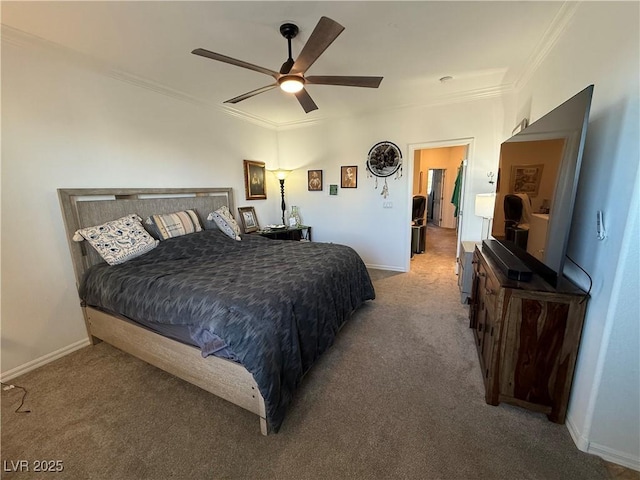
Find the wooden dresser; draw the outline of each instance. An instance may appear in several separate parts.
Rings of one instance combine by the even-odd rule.
[[[586,307],[587,294],[565,279],[555,289],[536,275],[530,282],[520,282],[509,279],[497,267],[493,260],[482,252],[481,247],[475,247],[473,263],[473,282],[470,300],[470,326],[473,330],[485,385],[485,399],[488,404],[495,405],[504,402],[545,413],[551,421],[564,424]]]

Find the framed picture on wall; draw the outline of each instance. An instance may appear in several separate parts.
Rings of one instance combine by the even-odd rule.
[[[357,176],[358,166],[341,166],[341,188],[357,188]]]
[[[244,160],[244,176],[246,199],[251,200],[266,199],[265,167],[265,163],[263,162],[248,160]]]
[[[539,190],[544,164],[539,164],[537,165],[513,165],[511,171],[510,193],[524,193],[531,197],[537,196]]]
[[[322,170],[308,170],[308,191],[323,191],[323,183]]]

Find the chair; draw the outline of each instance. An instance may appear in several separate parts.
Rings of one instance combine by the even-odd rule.
[[[412,225],[424,225],[425,221],[426,197],[421,195],[414,195],[413,198],[412,223]]]
[[[424,253],[425,249],[426,229],[425,221],[426,197],[421,195],[415,195],[413,198],[413,202],[411,226],[412,230],[411,241],[411,257],[415,253]]]
[[[505,234],[505,239],[514,243],[521,248],[526,250],[528,239],[528,224],[523,228],[522,224],[524,207],[522,197],[514,194],[506,194],[504,200]]]

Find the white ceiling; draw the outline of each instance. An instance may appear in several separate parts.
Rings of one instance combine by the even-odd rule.
[[[537,55],[546,48],[561,25],[565,4],[561,2],[508,1],[372,2],[274,2],[185,2],[3,2],[2,13],[3,35],[27,33],[31,41],[45,40],[59,50],[66,51],[139,84],[211,105],[275,126],[288,125],[370,111],[446,102],[501,93],[508,90],[530,71]],[[293,58],[297,56],[321,16],[328,16],[344,26],[345,30],[308,71],[307,75],[345,75],[384,76],[379,89],[310,85],[306,88],[320,109],[306,115],[295,98],[277,88],[234,105],[222,104],[226,100],[274,82],[270,76],[190,54],[194,48],[203,48],[277,71],[287,57],[287,43],[277,29],[286,21],[299,25],[300,33],[293,41]],[[438,79],[448,75],[455,78],[443,84]]]

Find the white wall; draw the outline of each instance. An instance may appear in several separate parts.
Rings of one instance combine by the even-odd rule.
[[[462,104],[396,110],[276,132],[244,123],[211,110],[165,96],[79,68],[42,50],[2,43],[2,339],[1,372],[6,373],[86,339],[56,193],[59,187],[124,186],[233,186],[237,205],[254,205],[261,223],[276,223],[280,217],[278,187],[271,181],[267,202],[244,202],[242,159],[264,160],[269,165],[296,169],[287,180],[287,205],[299,205],[304,222],[313,226],[314,240],[340,242],[355,247],[369,265],[404,271],[408,265],[412,159],[408,154],[413,145],[462,138],[474,138],[467,173],[465,210],[472,213],[475,194],[492,190],[485,173],[497,170],[499,144],[523,116],[535,120],[589,84],[596,84],[583,167],[568,253],[594,277],[567,423],[579,447],[638,467],[638,371],[624,366],[638,363],[637,224],[627,223],[638,211],[628,209],[628,200],[638,197],[638,90],[639,52],[638,3],[588,2],[579,5],[575,16],[530,80],[513,97],[480,99]],[[381,184],[374,190],[374,179],[366,176],[364,164],[369,147],[384,139],[400,145],[405,163],[403,178],[388,180],[392,209],[382,209]],[[359,165],[357,189],[340,189],[337,197],[328,196],[329,183],[339,184],[340,165]],[[480,240],[482,220],[467,214],[462,227],[462,240]],[[307,169],[324,169],[324,191],[306,191]],[[609,237],[603,243],[595,239],[595,210],[604,210]],[[575,267],[567,272],[585,288],[584,276]]]
[[[569,243],[568,254],[592,276],[593,282],[574,381],[567,422],[577,444],[582,449],[604,455],[616,462],[640,469],[640,383],[638,373],[638,312],[640,308],[638,292],[637,205],[630,209],[630,199],[638,200],[639,131],[638,104],[640,59],[639,6],[637,2],[585,2],[580,5],[567,29],[531,79],[517,95],[517,106],[510,108],[533,121],[590,84],[595,86],[585,149]],[[599,242],[596,237],[596,210],[603,210],[608,239]],[[583,287],[589,286],[585,275],[569,264],[564,271]],[[631,246],[623,243],[627,228],[635,232]],[[521,119],[513,117],[512,125]],[[618,281],[623,277],[632,283]]]
[[[87,339],[79,304],[56,189],[68,187],[129,187],[232,186],[237,205],[255,205],[259,218],[273,222],[279,218],[279,190],[274,181],[268,188],[269,201],[244,201],[243,159],[262,160],[276,166],[276,132],[249,124],[219,113],[77,67],[52,51],[2,41],[2,284],[1,365],[3,376],[34,361],[83,344]]]
[[[309,127],[279,131],[280,160],[284,167],[297,169],[287,180],[288,200],[300,207],[304,222],[313,226],[313,240],[347,244],[358,251],[367,265],[404,272],[408,269],[410,250],[410,216],[414,158],[409,154],[411,145],[465,138],[474,138],[474,151],[470,151],[465,206],[472,213],[475,194],[490,191],[486,172],[497,171],[498,149],[496,138],[502,130],[503,106],[500,98],[490,98],[459,104],[395,110],[370,114],[365,117],[348,118]],[[402,152],[404,164],[402,178],[388,177],[389,197],[385,200],[381,195],[384,179],[378,179],[378,189],[375,188],[375,178],[367,178],[365,163],[369,149],[376,143],[386,139],[398,145]],[[344,165],[358,165],[358,189],[340,189],[337,196],[329,196],[329,184],[339,184],[340,168]],[[462,229],[462,239],[479,241],[481,236],[482,219],[468,214]],[[324,169],[324,190],[320,192],[307,192],[306,181],[307,169]],[[393,208],[383,208],[383,202],[392,202]]]

